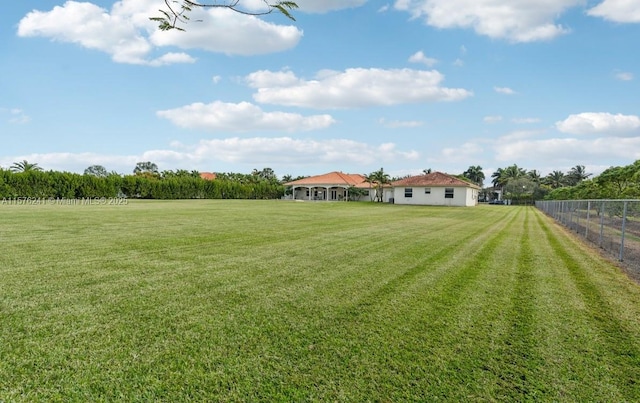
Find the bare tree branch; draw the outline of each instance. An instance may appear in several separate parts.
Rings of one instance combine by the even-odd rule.
[[[294,17],[290,11],[299,7],[294,1],[278,1],[272,4],[267,0],[263,0],[266,9],[262,11],[251,11],[244,9],[239,6],[240,0],[231,0],[225,3],[217,3],[217,0],[209,0],[214,2],[205,3],[189,0],[164,0],[166,6],[166,10],[160,9],[159,12],[163,15],[156,17],[150,17],[150,20],[158,22],[158,29],[165,31],[175,29],[182,31],[185,30],[178,25],[182,24],[186,25],[190,20],[188,14],[195,8],[209,9],[214,8],[225,8],[241,14],[253,16],[260,16],[270,14],[275,11],[279,12],[288,18],[295,21]]]

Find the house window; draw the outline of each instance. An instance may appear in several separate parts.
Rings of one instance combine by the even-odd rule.
[[[454,188],[445,188],[445,198],[454,198]]]
[[[431,188],[425,188],[425,194],[431,194]]]
[[[369,196],[369,190],[364,190],[363,195],[365,196]]]
[[[405,188],[404,190],[404,194],[405,198],[411,198],[412,196],[412,188]]]

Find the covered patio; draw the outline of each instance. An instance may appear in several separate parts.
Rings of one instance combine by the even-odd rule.
[[[291,186],[293,200],[317,201],[345,201],[350,199],[349,189],[354,187],[366,189],[364,196],[360,195],[358,197],[368,200],[371,185],[367,183],[364,175],[358,174],[347,174],[340,172],[332,172],[327,174],[314,176],[286,183],[285,186]]]

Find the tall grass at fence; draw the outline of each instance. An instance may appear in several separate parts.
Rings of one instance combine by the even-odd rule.
[[[640,279],[640,200],[570,200],[568,201],[537,201],[536,206],[544,212],[591,243],[598,247],[623,264],[633,278]]]

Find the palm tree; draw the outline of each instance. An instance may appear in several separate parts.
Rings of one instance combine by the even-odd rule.
[[[555,170],[548,174],[545,178],[545,184],[549,185],[552,189],[556,189],[564,186],[565,185],[567,180],[566,176],[563,172]]]
[[[463,176],[479,186],[480,187],[482,187],[484,182],[485,176],[482,170],[482,167],[478,165],[479,166],[470,166],[463,174]]]
[[[504,170],[503,168],[499,168],[491,175],[492,179],[492,185],[496,188],[501,188],[504,184],[504,180],[503,178],[504,174]]]
[[[519,179],[525,177],[527,174],[526,170],[517,166],[515,163],[514,165],[507,167],[503,173],[507,180],[507,181],[511,179]]]
[[[574,186],[578,184],[593,174],[589,173],[586,173],[584,165],[577,165],[571,169],[566,176],[566,180],[568,185]]]
[[[507,184],[509,180],[515,179],[519,179],[525,177],[527,173],[525,169],[521,168],[515,164],[506,168],[498,168],[497,171],[492,174],[492,178],[494,178],[492,181],[493,186],[499,188],[503,188]]]
[[[40,168],[37,163],[30,163],[26,160],[21,161],[23,162],[14,162],[12,166],[10,168],[11,171],[16,172],[43,171],[42,170],[41,166]]]
[[[542,179],[541,175],[540,174],[537,170],[533,169],[535,170],[529,170],[527,174],[529,178],[530,179],[535,183],[539,185],[541,183]]]
[[[384,172],[383,167],[379,170],[371,173],[365,176],[368,183],[373,184],[376,190],[376,199],[379,203],[383,201],[382,189],[384,185],[391,182],[389,174]]]

